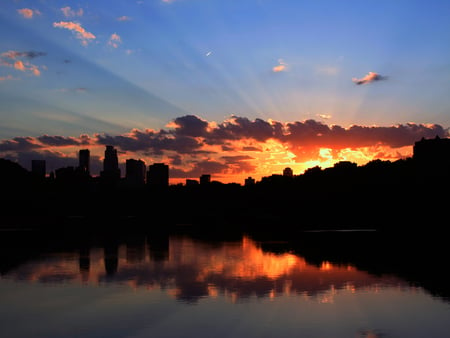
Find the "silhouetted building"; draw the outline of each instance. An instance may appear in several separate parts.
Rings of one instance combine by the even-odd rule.
[[[190,179],[186,179],[186,186],[195,186],[199,185],[199,182],[196,180]]]
[[[202,185],[206,185],[211,183],[211,175],[207,174],[205,174],[200,176],[200,184]]]
[[[46,174],[46,161],[44,160],[32,160],[32,175],[38,178],[44,179]]]
[[[104,161],[103,162],[103,170],[101,174],[102,179],[109,181],[116,181],[120,179],[120,170],[118,164],[118,160],[117,151],[113,146],[109,145],[106,146]]]
[[[89,149],[83,149],[79,151],[79,167],[78,167],[81,173],[89,175],[90,173],[90,153]]]
[[[155,164],[149,166],[149,169],[147,173],[147,184],[151,186],[164,187],[168,187],[169,183],[169,166],[164,164],[165,163],[153,163]]]
[[[286,177],[293,177],[293,170],[291,168],[287,167],[283,170],[283,176]]]
[[[143,160],[128,159],[127,161],[126,159],[126,180],[129,185],[136,186],[140,186],[145,184],[146,167],[145,162],[141,161]]]
[[[413,152],[413,159],[418,162],[427,163],[434,166],[441,165],[448,165],[450,161],[450,139],[446,138],[440,138],[437,136],[433,139],[427,139],[423,138],[419,141],[414,143]]]
[[[245,186],[251,186],[255,185],[255,179],[251,177],[247,177],[249,178],[245,179]]]
[[[67,167],[61,168],[59,168],[55,170],[55,177],[57,181],[67,183],[74,183],[75,181],[75,168],[71,166]]]

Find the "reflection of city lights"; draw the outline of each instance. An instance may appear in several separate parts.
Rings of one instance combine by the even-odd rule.
[[[320,269],[323,270],[331,270],[333,267],[331,263],[327,261],[323,261],[325,262],[322,262]]]

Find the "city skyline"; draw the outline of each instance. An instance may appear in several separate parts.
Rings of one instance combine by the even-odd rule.
[[[88,149],[91,155],[90,169],[94,175],[100,174],[104,145],[117,147],[122,172],[126,158],[138,158],[148,163],[167,163],[171,169],[171,184],[208,174],[222,182],[243,182],[249,175],[259,179],[290,166],[296,175],[313,166],[330,167],[341,160],[363,164],[375,159],[394,160],[411,156],[413,143],[423,138],[447,137],[450,124],[448,86],[450,77],[449,56],[450,4],[446,1],[426,1],[325,2],[259,0],[240,2],[173,0],[116,1],[112,4],[73,1],[69,4],[50,0],[43,2],[6,0],[0,10],[0,27],[9,33],[0,43],[0,157],[11,159],[30,170],[31,160],[46,160],[48,171],[76,164],[79,148]]]

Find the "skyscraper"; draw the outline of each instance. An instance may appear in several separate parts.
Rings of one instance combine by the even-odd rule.
[[[79,151],[79,170],[84,174],[90,175],[90,153],[89,149],[83,149]]]
[[[106,146],[104,161],[103,159],[103,170],[101,173],[101,177],[107,180],[116,180],[120,179],[120,170],[118,164],[118,160],[117,151],[113,146],[109,145]]]
[[[155,164],[149,166],[149,169],[147,175],[147,184],[151,186],[166,187],[168,187],[169,183],[169,166],[164,164],[165,163],[153,163]]]
[[[137,186],[143,185],[145,182],[146,167],[145,162],[141,161],[143,160],[128,159],[126,161],[126,180],[130,185]]]

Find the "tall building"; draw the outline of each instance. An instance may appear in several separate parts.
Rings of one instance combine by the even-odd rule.
[[[89,149],[83,149],[79,151],[79,170],[84,174],[90,175],[90,153]]]
[[[200,184],[202,185],[209,184],[211,181],[211,175],[207,174],[205,174],[200,176]]]
[[[286,177],[293,177],[293,170],[291,168],[287,167],[283,170],[283,176]]]
[[[46,172],[46,161],[44,160],[32,160],[32,173],[35,177],[42,178],[42,179],[45,178]]]
[[[168,187],[169,183],[169,166],[164,164],[165,163],[153,163],[155,164],[149,166],[149,169],[147,173],[147,184],[151,186],[166,187]]]
[[[113,146],[109,145],[106,146],[104,161],[103,159],[103,170],[101,173],[101,177],[107,180],[119,180],[120,178],[120,168],[119,170],[117,151]]]
[[[146,167],[145,162],[141,161],[143,160],[128,159],[126,161],[126,180],[130,185],[137,186],[144,185],[145,183]]]

